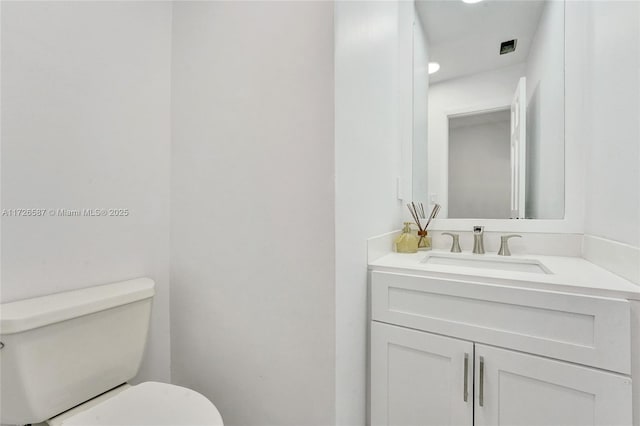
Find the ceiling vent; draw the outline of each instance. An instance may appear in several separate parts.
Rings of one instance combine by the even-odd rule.
[[[515,51],[517,43],[517,39],[513,39],[511,40],[505,41],[501,43],[500,50],[500,55],[502,55],[510,53]]]

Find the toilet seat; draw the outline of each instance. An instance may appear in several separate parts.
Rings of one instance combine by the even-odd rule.
[[[223,426],[223,420],[217,408],[205,397],[199,393],[190,389],[174,385],[155,382],[145,382],[126,389],[92,407],[64,419],[59,425],[66,426],[204,426]]]

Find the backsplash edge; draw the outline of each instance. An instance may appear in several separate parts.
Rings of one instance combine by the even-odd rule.
[[[587,260],[637,285],[640,285],[640,247],[636,247],[597,236],[585,234],[583,239],[582,250],[582,256]]]

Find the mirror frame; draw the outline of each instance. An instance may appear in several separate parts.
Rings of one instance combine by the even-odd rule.
[[[585,138],[587,130],[584,125],[583,118],[586,112],[582,101],[584,84],[584,75],[583,70],[588,68],[587,53],[581,41],[587,37],[588,20],[580,8],[565,0],[564,4],[565,14],[565,28],[564,49],[565,53],[564,74],[564,88],[565,142],[564,146],[565,156],[565,206],[564,219],[434,219],[429,229],[436,231],[472,231],[473,225],[485,226],[485,230],[490,231],[548,233],[569,233],[580,234],[584,233],[585,185],[584,187],[585,157],[581,143]],[[411,182],[408,194],[412,196],[412,172],[410,172]],[[410,147],[402,152],[412,152]],[[404,162],[405,166],[412,162]],[[403,213],[408,216],[408,212]]]

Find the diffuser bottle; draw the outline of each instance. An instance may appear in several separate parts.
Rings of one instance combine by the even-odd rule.
[[[418,244],[418,250],[423,251],[427,251],[432,249],[432,238],[428,233],[426,229],[417,232]]]

